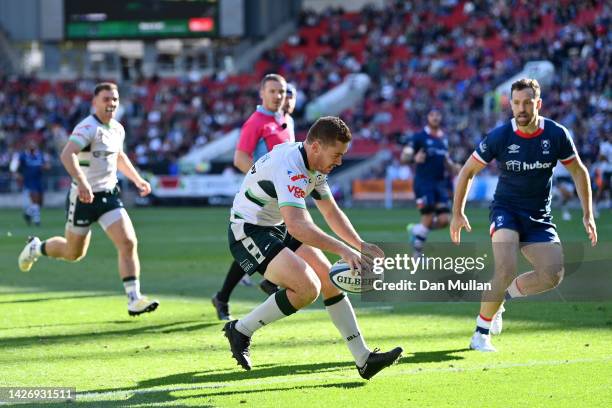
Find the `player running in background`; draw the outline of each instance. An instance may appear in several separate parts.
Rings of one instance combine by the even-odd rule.
[[[347,296],[332,284],[329,277],[330,263],[322,251],[338,254],[353,268],[361,269],[362,255],[364,263],[371,266],[372,258],[385,256],[380,248],[362,240],[331,195],[326,176],[335,167],[340,165],[349,145],[351,134],[345,123],[337,117],[322,117],[313,124],[304,143],[288,143],[277,146],[253,165],[234,200],[230,218],[229,237],[230,250],[234,258],[247,274],[260,273],[283,288],[274,294],[241,319],[226,323],[224,330],[234,358],[246,371],[251,369],[249,346],[251,338],[256,331],[309,305],[321,294],[332,321],[344,338],[362,377],[368,379],[398,359],[403,349],[399,347],[384,353],[369,350],[360,332],[352,306]],[[332,237],[315,225],[306,207],[305,197],[312,196],[326,223],[342,241]]]
[[[612,196],[612,134],[608,134],[604,136],[605,139],[600,142],[599,148],[598,159],[591,169],[593,171],[595,180],[594,181],[597,190],[594,199],[595,202],[594,207],[595,216],[597,219],[600,209],[610,209],[610,200]]]
[[[427,116],[427,124],[423,130],[413,135],[407,146],[403,149],[401,158],[403,162],[414,162],[416,165],[414,181],[414,189],[417,207],[421,215],[420,224],[409,224],[407,228],[415,257],[422,253],[428,235],[431,230],[442,228],[448,225],[449,221],[450,203],[448,192],[448,179],[449,173],[453,175],[458,172],[459,166],[451,161],[448,152],[448,143],[441,128],[442,115],[438,109],[432,109]]]
[[[559,197],[560,205],[562,212],[562,220],[567,221],[571,221],[571,214],[569,210],[569,203],[574,196],[575,190],[571,175],[565,166],[560,162],[553,168],[553,180]]]
[[[244,173],[250,169],[254,162],[271,150],[276,144],[295,141],[294,123],[290,113],[294,112],[297,93],[295,87],[288,85],[282,76],[275,74],[268,74],[262,79],[260,87],[260,95],[262,103],[243,125],[234,156],[234,165]],[[228,271],[222,287],[212,298],[212,303],[215,309],[219,320],[231,320],[231,315],[229,309],[229,301],[231,294],[240,281],[245,277],[249,283],[250,278],[237,263],[233,262]],[[276,292],[279,288],[273,283],[265,279],[260,284],[261,289],[268,294]]]
[[[56,236],[41,242],[38,237],[31,237],[19,257],[18,264],[22,271],[29,271],[40,255],[68,261],[79,261],[87,254],[91,236],[90,225],[97,221],[117,248],[119,272],[128,298],[128,314],[133,315],[154,311],[159,303],[155,300],[150,300],[140,292],[140,266],[137,248],[137,238],[131,221],[120,199],[117,183],[117,169],[136,185],[142,197],[152,192],[149,183],[142,179],[123,150],[125,131],[122,125],[114,119],[119,103],[119,94],[116,84],[105,82],[96,85],[92,102],[95,112],[79,123],[75,128],[61,154],[61,161],[73,180],[66,202],[66,225],[64,237]]]
[[[565,127],[538,114],[542,105],[539,83],[533,79],[520,79],[512,84],[510,98],[514,118],[509,122],[492,130],[480,144],[461,170],[456,187],[450,233],[452,241],[459,244],[461,228],[472,231],[464,211],[469,188],[474,176],[495,158],[500,174],[493,202],[490,208],[490,233],[492,238],[495,267],[491,290],[483,294],[477,325],[469,347],[481,351],[497,351],[491,343],[490,334],[497,334],[501,332],[504,299],[533,295],[555,288],[562,280],[564,272],[562,247],[550,214],[551,190],[553,169],[558,160],[566,167],[574,181],[583,212],[583,224],[593,247],[597,242],[597,235],[593,212],[589,174],[576,152],[570,133]],[[517,277],[517,253],[519,249],[534,269]]]
[[[29,226],[32,222],[38,227],[41,222],[41,208],[43,204],[43,196],[44,192],[43,179],[43,173],[50,168],[49,162],[45,154],[37,146],[33,140],[28,140],[27,147],[23,152],[14,155],[10,165],[11,172],[15,173],[23,186],[24,201],[23,214],[25,221]]]

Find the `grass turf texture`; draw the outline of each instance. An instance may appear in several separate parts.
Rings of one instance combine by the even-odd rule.
[[[135,318],[128,318],[125,295],[117,273],[115,248],[96,226],[88,256],[76,265],[42,258],[29,274],[17,271],[16,258],[28,234],[35,233],[43,238],[63,232],[63,211],[44,210],[42,228],[26,228],[18,211],[4,210],[0,213],[0,386],[56,386],[77,387],[77,405],[90,406],[295,406],[449,406],[610,406],[612,399],[612,303],[510,303],[507,308],[503,335],[494,339],[499,353],[480,353],[467,350],[478,307],[476,303],[420,303],[381,305],[360,303],[358,297],[352,297],[367,345],[385,350],[400,344],[405,350],[403,359],[368,382],[360,380],[348,351],[318,299],[315,305],[256,334],[252,347],[253,371],[247,373],[235,365],[209,299],[220,285],[230,261],[226,243],[227,209],[135,209],[130,212],[138,234],[143,274],[142,291],[162,300],[158,311]],[[405,241],[405,223],[417,220],[416,210],[372,210],[346,211],[364,238],[371,240]],[[265,298],[258,289],[238,287],[232,300],[232,313],[240,317]],[[464,240],[488,241],[488,222],[485,209],[468,211],[474,232],[462,235]],[[577,212],[572,222],[558,222],[561,238],[574,241],[587,240]],[[612,235],[611,214],[604,214],[598,221],[600,242],[610,242]],[[448,241],[447,229],[431,233],[431,241]]]

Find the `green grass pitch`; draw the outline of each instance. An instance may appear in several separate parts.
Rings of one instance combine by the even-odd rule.
[[[328,318],[320,299],[307,309],[256,333],[252,347],[253,371],[243,372],[232,359],[209,299],[220,285],[231,259],[226,244],[227,209],[181,208],[173,209],[131,209],[139,238],[143,293],[158,297],[162,304],[156,312],[135,318],[127,316],[126,301],[117,271],[115,250],[97,225],[88,257],[75,265],[42,258],[29,274],[17,271],[16,258],[28,234],[35,232],[43,238],[63,232],[63,211],[44,210],[42,228],[26,228],[17,209],[0,211],[0,386],[61,386],[77,388],[77,405],[94,407],[207,406],[274,407],[339,406],[387,407],[513,407],[612,406],[612,302],[571,303],[519,302],[507,305],[503,334],[494,340],[498,353],[480,353],[467,350],[478,307],[476,303],[450,303],[369,304],[352,297],[363,333],[370,347],[390,348],[400,344],[405,350],[403,359],[368,382],[358,376],[347,348]],[[346,211],[364,238],[373,241],[405,241],[405,223],[418,220],[415,209],[392,210],[372,209]],[[240,317],[265,298],[259,290],[239,286],[232,300],[232,313]],[[466,240],[489,241],[486,210],[468,210],[474,232],[462,235]],[[587,241],[578,212],[571,223],[557,221],[562,240]],[[598,221],[601,243],[612,241],[612,215],[606,212]],[[431,233],[430,241],[448,241],[447,229]]]

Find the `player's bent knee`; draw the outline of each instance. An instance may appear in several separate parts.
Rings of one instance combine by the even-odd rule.
[[[303,280],[301,280],[298,286],[295,291],[298,296],[303,303],[302,307],[314,302],[318,297],[321,290],[321,285],[320,280],[316,277],[312,271],[312,273],[307,273]]]
[[[120,252],[129,253],[134,251],[137,247],[137,240],[135,237],[133,238],[126,237],[125,239],[121,240],[118,244],[118,248]]]
[[[564,275],[564,267],[560,265],[558,266],[552,266],[548,268],[542,273],[540,275],[541,277],[551,289],[556,287],[562,282]]]
[[[515,268],[499,267],[495,269],[495,271],[494,278],[501,282],[506,283],[509,285],[514,279],[516,277],[516,273]]]
[[[319,279],[309,279],[303,287],[303,299],[309,304],[314,302],[318,297],[321,289],[321,285]]]

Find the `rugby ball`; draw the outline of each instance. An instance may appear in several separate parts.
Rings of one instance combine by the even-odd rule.
[[[373,289],[373,283],[376,278],[372,276],[368,277],[363,277],[359,271],[355,275],[348,264],[342,260],[338,260],[331,268],[329,272],[330,279],[333,284],[341,290],[350,293],[356,294],[368,292]]]

